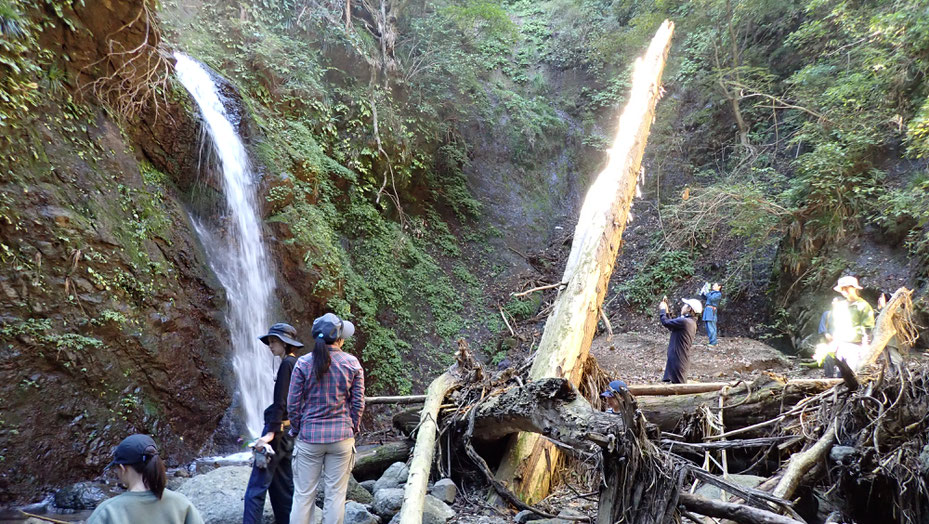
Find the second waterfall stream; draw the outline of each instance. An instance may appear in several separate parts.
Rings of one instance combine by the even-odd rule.
[[[192,219],[209,258],[210,264],[226,291],[228,304],[226,316],[231,338],[234,371],[237,379],[237,393],[250,437],[258,437],[262,428],[262,411],[271,401],[274,358],[258,339],[269,325],[269,310],[275,285],[262,235],[256,195],[257,181],[250,165],[247,152],[221,100],[217,86],[210,74],[201,64],[182,54],[176,53],[176,76],[198,104],[216,158],[220,166],[225,206],[223,216],[214,224],[196,217]]]

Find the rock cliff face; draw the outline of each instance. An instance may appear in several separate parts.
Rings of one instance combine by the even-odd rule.
[[[174,149],[162,158],[184,158],[196,163],[195,128],[180,106],[156,119],[147,106],[139,123],[124,123],[89,97],[87,83],[112,72],[113,64],[106,54],[115,47],[134,48],[143,38],[155,39],[140,16],[144,1],[68,3],[57,14],[43,3],[22,15],[45,25],[40,36],[43,56],[23,56],[62,76],[14,126],[2,128],[0,170],[0,392],[0,503],[34,497],[44,488],[98,475],[107,464],[112,446],[133,431],[153,434],[169,464],[190,460],[205,446],[230,405],[233,377],[227,358],[223,292],[212,276],[181,200],[190,166],[161,162],[171,177],[144,160],[129,136],[146,151]],[[174,134],[157,133],[173,117]]]

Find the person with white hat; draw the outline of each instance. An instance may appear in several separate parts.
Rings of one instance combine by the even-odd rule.
[[[360,430],[361,417],[364,409],[364,374],[358,359],[341,349],[345,340],[354,334],[354,324],[331,313],[327,313],[313,321],[312,330],[314,345],[312,352],[299,358],[293,373],[288,397],[287,410],[291,417],[290,434],[296,438],[293,466],[294,474],[294,492],[290,524],[308,524],[314,521],[316,494],[321,478],[325,484],[322,524],[343,524],[346,494],[355,454],[354,437]]]
[[[674,383],[686,383],[686,376],[689,366],[689,353],[692,347],[696,332],[696,316],[702,312],[702,303],[696,299],[682,299],[683,304],[680,316],[673,318],[668,317],[668,307],[667,298],[664,298],[659,306],[659,316],[661,324],[671,332],[667,353],[667,363],[662,381]]]
[[[830,319],[831,331],[827,337],[828,343],[824,348],[817,348],[818,353],[817,358],[822,364],[827,376],[836,376],[832,359],[840,359],[846,362],[852,371],[857,371],[860,362],[869,346],[869,331],[875,326],[874,310],[859,294],[860,286],[857,278],[853,276],[844,276],[839,278],[837,284],[833,289],[844,297],[844,300],[837,298],[832,303]]]

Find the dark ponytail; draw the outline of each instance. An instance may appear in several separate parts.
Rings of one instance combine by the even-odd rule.
[[[166,485],[166,469],[162,460],[155,449],[150,446],[145,452],[143,456],[143,462],[130,465],[132,468],[142,475],[143,481],[145,486],[156,495],[159,500],[162,498]]]
[[[313,359],[313,372],[318,381],[321,380],[330,367],[331,359],[329,349],[324,337],[321,333],[316,336],[312,353]]]

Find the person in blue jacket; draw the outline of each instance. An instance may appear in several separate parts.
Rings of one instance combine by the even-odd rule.
[[[695,337],[697,325],[695,317],[702,312],[702,303],[696,299],[684,299],[680,317],[673,318],[669,317],[667,299],[663,299],[659,307],[659,315],[661,324],[671,332],[667,353],[667,362],[662,382],[686,383],[686,377],[690,362],[689,355]]]
[[[718,308],[722,298],[720,283],[714,283],[710,289],[701,294],[704,298],[706,302],[702,318],[704,322],[709,340],[708,344],[710,348],[716,347],[718,343],[718,332],[717,328],[718,314]]]

